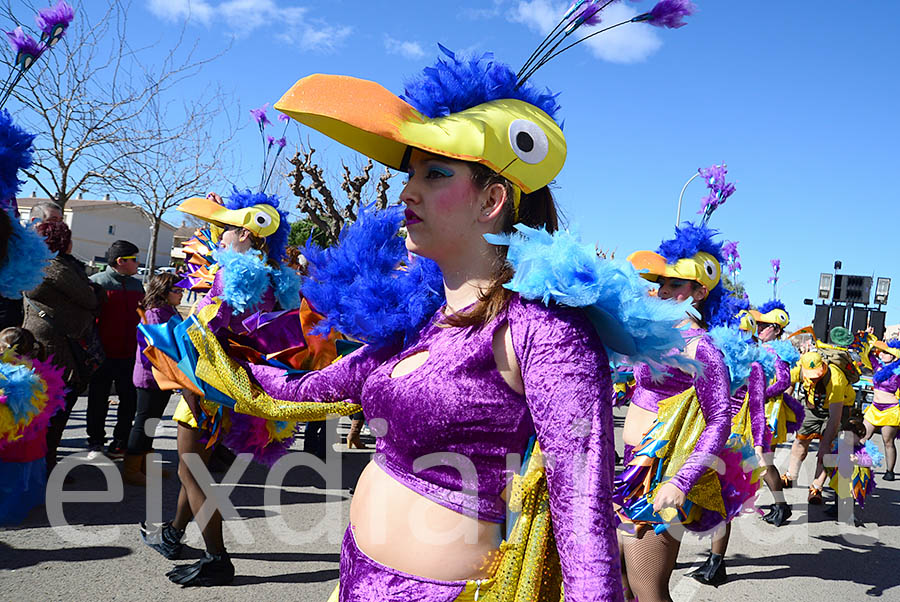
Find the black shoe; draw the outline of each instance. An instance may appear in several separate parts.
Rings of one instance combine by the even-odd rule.
[[[792,514],[791,507],[786,503],[779,503],[774,505],[771,511],[763,519],[768,523],[776,527],[779,527],[785,524]]]
[[[123,459],[125,455],[126,451],[126,445],[119,441],[114,440],[108,446],[106,454],[109,458],[114,460],[119,459]]]
[[[895,475],[893,471],[886,471],[883,477],[883,480],[888,481],[894,481],[895,479]]]
[[[192,564],[176,566],[166,574],[172,582],[187,587],[195,586],[202,587],[225,585],[229,584],[233,581],[235,569],[226,551],[219,555],[212,555],[207,552],[204,558]]]
[[[693,576],[693,578],[701,583],[717,587],[727,581],[727,577],[723,555],[717,554],[710,554],[709,563],[706,567],[706,571]]]
[[[170,560],[180,559],[183,548],[182,540],[185,531],[174,528],[170,522],[163,523],[154,529],[149,529],[143,521],[140,525],[140,532],[141,538],[145,544],[156,550],[166,558]]]
[[[768,522],[771,518],[774,515],[776,506],[774,504],[770,506],[767,512],[759,516],[760,519],[765,521]]]
[[[824,510],[824,514],[828,517],[833,518],[837,518],[839,513],[839,506],[836,500],[835,502],[831,504]]]
[[[712,554],[710,553],[706,560],[698,567],[693,570],[686,573],[686,576],[697,578],[698,575],[702,575],[707,571],[710,564],[712,560]]]

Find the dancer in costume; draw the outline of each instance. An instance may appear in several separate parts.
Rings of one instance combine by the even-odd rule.
[[[738,314],[738,329],[723,327],[716,328],[710,331],[710,336],[724,355],[731,379],[732,431],[725,448],[739,451],[744,460],[755,463],[757,467],[750,470],[749,483],[758,483],[766,465],[766,457],[771,436],[767,429],[764,406],[767,380],[775,377],[775,359],[759,346],[753,337],[757,330],[757,323],[749,310],[743,308]],[[727,522],[713,537],[709,556],[699,567],[687,574],[702,583],[718,587],[728,579],[724,560],[730,539],[731,523]],[[749,307],[749,300],[743,299],[738,305]],[[775,478],[780,483],[776,470]],[[748,498],[745,507],[751,503]]]
[[[867,338],[867,350],[862,353],[863,361],[873,372],[873,402],[865,412],[864,419],[866,430],[864,441],[871,440],[876,428],[880,428],[885,450],[886,470],[883,480],[890,481],[895,479],[894,470],[896,459],[895,439],[900,428],[900,340],[895,339],[887,342],[878,341],[871,333]]]
[[[777,445],[786,442],[787,434],[796,432],[803,420],[805,413],[802,405],[789,392],[792,388],[791,371],[799,361],[800,354],[790,342],[779,339],[790,320],[788,312],[781,301],[774,299],[765,303],[751,312],[757,324],[757,336],[765,348],[775,356],[775,377],[770,380],[766,389],[766,422],[771,438],[769,448],[764,455],[766,469],[764,479],[775,500],[772,509],[761,518],[776,527],[782,526],[791,517],[791,509],[784,496],[783,490],[784,485],[774,464],[774,451]]]
[[[669,600],[669,582],[681,542],[667,531],[671,523],[681,523],[686,529],[708,532],[737,515],[756,490],[741,470],[742,453],[724,451],[732,429],[731,377],[722,352],[707,334],[707,329],[733,323],[738,301],[721,284],[722,244],[713,239],[717,233],[705,224],[709,216],[733,191],[733,185],[724,182],[724,167],[715,166],[703,172],[711,190],[712,202],[705,203],[705,217],[699,225],[685,223],[676,229],[675,238],[662,242],[657,253],[639,250],[628,258],[649,279],[659,283],[658,298],[690,303],[693,307],[682,333],[687,341],[687,356],[699,365],[690,370],[668,370],[661,379],[655,378],[649,366],[635,366],[637,382],[623,430],[626,470],[617,478],[614,499],[621,507],[619,516],[637,526],[634,536],[622,536],[626,585],[639,600]],[[720,479],[710,468],[720,456],[726,463],[727,469]]]
[[[555,205],[547,186],[563,166],[566,144],[554,118],[558,108],[553,94],[538,90],[489,57],[462,61],[446,51],[446,57],[409,84],[403,100],[373,83],[345,77],[317,75],[300,80],[275,107],[284,113],[410,176],[400,198],[406,204],[407,249],[421,256],[403,270],[394,269],[406,253],[398,253],[380,267],[396,282],[416,282],[427,265],[439,267],[439,286],[410,292],[430,301],[426,307],[405,300],[404,307],[420,319],[403,319],[387,338],[368,337],[369,345],[325,369],[291,381],[274,368],[249,365],[249,372],[270,399],[256,393],[234,407],[278,419],[330,401],[360,401],[368,419],[385,421],[374,458],[359,480],[342,549],[340,601],[402,599],[438,601],[519,594],[524,599],[559,599],[563,584],[567,601],[621,599],[610,495],[613,441],[608,360],[596,323],[608,338],[620,333],[638,359],[647,348],[641,337],[652,331],[657,345],[648,356],[661,359],[682,343],[671,329],[676,319],[652,320],[668,308],[644,298],[629,306],[651,329],[633,334],[623,327],[625,299],[648,288],[629,267],[600,263],[592,247],[549,234],[557,228]],[[347,285],[332,297],[336,305],[355,303],[369,307],[369,318],[341,331],[351,335],[390,318],[371,311],[393,307],[370,292],[361,302],[350,292],[356,282],[362,291],[375,274],[345,266],[337,271]],[[546,462],[513,487],[508,504],[521,513],[504,545],[508,454],[522,454],[535,433]],[[551,294],[527,279],[535,267],[530,261],[562,261],[568,281]],[[357,259],[403,248],[396,219],[380,245],[358,250]],[[308,282],[303,289],[317,308],[331,316]],[[590,272],[590,283],[578,278],[578,260]],[[566,298],[562,291],[583,286],[579,299]],[[529,540],[544,543],[543,551],[527,548]],[[526,554],[534,561],[523,573],[521,563]],[[536,520],[523,533],[523,516]],[[562,303],[590,307],[584,310],[563,307]],[[483,235],[505,234],[489,243]],[[352,246],[349,233],[341,246]]]
[[[210,334],[231,348],[244,350],[245,357],[253,357],[260,347],[257,325],[274,316],[273,321],[293,318],[294,329],[276,337],[269,331],[268,337],[280,344],[300,327],[296,313],[270,314],[276,310],[295,310],[300,306],[299,279],[293,271],[281,265],[289,225],[276,197],[237,189],[224,203],[217,195],[187,200],[178,207],[181,211],[208,221],[222,228],[220,247],[215,253],[218,268],[208,294],[199,302],[191,319],[202,323]],[[184,387],[183,396],[173,416],[178,425],[179,478],[182,484],[174,519],[153,530],[142,523],[141,534],[145,542],[169,559],[180,558],[184,529],[206,503],[206,496],[185,460],[186,454],[195,454],[207,463],[214,441],[219,437],[236,452],[251,451],[257,460],[271,464],[286,451],[292,438],[294,424],[284,423],[276,424],[249,417],[234,416],[218,403],[219,399],[210,389],[197,386],[192,366],[189,361],[181,373],[170,371],[165,376]],[[217,510],[199,522],[206,549],[205,557],[196,563],[174,567],[167,575],[174,582],[186,586],[226,585],[234,578],[234,567],[224,545],[221,514]],[[163,347],[159,337],[165,337],[167,324],[160,331],[142,324],[141,330],[148,339],[148,347]],[[254,446],[247,449],[239,439],[242,434]],[[290,342],[292,347],[303,343],[301,335]],[[181,320],[175,316],[170,323],[174,330]]]
[[[791,381],[800,383],[800,398],[805,405],[805,416],[792,445],[789,472],[781,476],[785,487],[790,487],[807,455],[810,443],[815,439],[820,439],[814,478],[809,487],[808,502],[815,505],[822,504],[822,489],[826,476],[822,457],[831,450],[831,444],[841,424],[849,418],[849,407],[853,405],[855,398],[855,392],[843,370],[837,365],[826,362],[818,351],[811,351],[801,355],[798,366],[792,370]]]

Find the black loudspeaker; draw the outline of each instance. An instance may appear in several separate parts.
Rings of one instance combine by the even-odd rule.
[[[855,334],[857,332],[866,330],[869,324],[869,310],[861,307],[855,307],[854,306],[850,331]]]
[[[868,325],[874,329],[874,335],[883,341],[885,330],[886,312],[879,310],[871,310],[869,313],[869,320]]]
[[[813,323],[813,328],[816,338],[821,341],[827,341],[829,310],[830,309],[828,305],[819,304],[815,308]]]
[[[843,305],[832,305],[827,329],[830,333],[831,329],[838,326],[845,326],[848,307]],[[827,337],[822,340],[830,341]]]

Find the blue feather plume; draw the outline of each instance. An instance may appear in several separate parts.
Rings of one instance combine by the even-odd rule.
[[[720,264],[724,264],[724,259],[722,255],[722,247],[723,243],[713,240],[713,237],[720,235],[719,231],[711,228],[704,224],[698,225],[685,221],[680,227],[676,226],[674,238],[663,241],[658,248],[658,253],[665,258],[670,265],[681,259],[692,257],[701,251],[714,256]]]
[[[765,314],[775,309],[781,309],[787,313],[784,303],[776,299],[772,299],[759,306],[758,310],[761,314]]]
[[[786,340],[776,340],[765,344],[765,346],[773,350],[778,357],[792,368],[796,366],[800,358],[800,353],[793,344]]]
[[[18,178],[18,171],[29,168],[32,164],[32,144],[34,137],[23,129],[15,125],[9,112],[4,109],[0,111],[0,207],[5,207],[7,201],[16,197],[22,182]]]
[[[436,263],[423,257],[408,258],[404,241],[398,234],[403,218],[402,209],[395,207],[380,211],[371,206],[360,210],[357,221],[343,229],[336,246],[323,249],[309,241],[303,253],[309,263],[308,276],[303,279],[302,288],[303,294],[315,310],[326,317],[313,331],[315,335],[326,333],[332,328],[350,337],[378,346],[410,340],[445,301],[442,275]]]
[[[691,359],[671,351],[684,349],[684,341],[676,325],[684,320],[690,304],[677,304],[649,296],[650,287],[629,262],[617,260],[600,259],[592,245],[584,244],[574,235],[566,231],[558,231],[553,234],[519,224],[514,234],[485,235],[489,243],[508,246],[507,259],[515,271],[512,280],[505,286],[527,299],[553,302],[574,307],[584,307],[590,317],[596,309],[609,318],[601,325],[592,319],[614,360],[645,363],[652,367],[671,366],[693,373],[697,367]]]
[[[873,381],[876,383],[881,383],[890,379],[896,374],[900,374],[900,359],[898,359],[886,365],[885,365],[873,374]]]
[[[515,73],[508,65],[495,61],[492,52],[464,59],[439,44],[439,48],[446,58],[439,57],[434,66],[425,68],[421,74],[407,81],[401,98],[425,115],[432,118],[446,116],[491,101],[501,99],[518,99],[538,107],[555,120],[560,108],[556,100],[558,95],[546,89],[542,91],[528,82],[516,88],[517,78]]]
[[[280,221],[277,231],[265,238],[269,251],[268,256],[277,262],[281,262],[284,258],[290,229],[289,218],[288,214],[280,208],[280,201],[277,195],[270,195],[259,192],[253,192],[248,189],[241,191],[234,185],[232,193],[224,202],[226,209],[237,210],[260,204],[267,204],[276,209],[280,217]]]
[[[22,293],[35,289],[44,279],[44,272],[50,261],[56,254],[49,250],[43,238],[30,227],[23,227],[14,216],[10,215],[11,233],[8,245],[8,253],[6,258],[0,266],[0,296],[10,299],[22,299]]]
[[[41,380],[35,371],[21,364],[0,362],[0,389],[6,398],[5,404],[10,410],[16,423],[28,417],[37,415],[39,411],[34,402],[35,395],[41,386]]]

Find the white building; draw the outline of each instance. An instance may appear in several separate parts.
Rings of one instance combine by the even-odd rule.
[[[146,264],[151,235],[150,224],[144,210],[129,202],[111,200],[107,198],[102,200],[87,200],[79,198],[68,200],[64,209],[64,220],[72,231],[73,255],[86,263],[93,265],[106,263],[106,251],[114,240],[126,240],[135,244],[140,249],[138,260],[142,266]],[[163,221],[159,229],[156,251],[155,266],[162,267],[169,265],[176,227]],[[30,197],[25,198],[19,197],[17,201],[22,219],[26,221],[30,218],[31,208],[37,203],[49,199]]]

